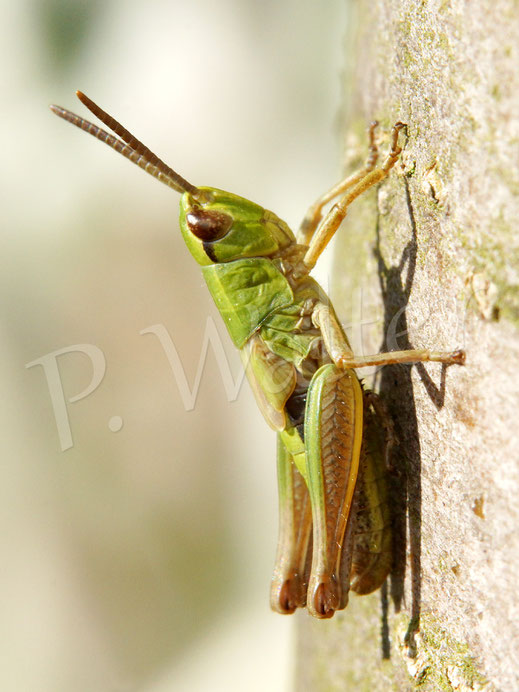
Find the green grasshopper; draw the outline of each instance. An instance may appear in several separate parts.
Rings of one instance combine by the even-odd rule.
[[[240,350],[257,403],[268,424],[276,431],[280,512],[279,542],[271,590],[271,607],[284,615],[306,606],[313,617],[328,618],[347,605],[349,589],[366,594],[382,585],[391,568],[391,526],[385,477],[388,451],[393,441],[391,423],[378,396],[363,389],[354,368],[433,361],[449,364],[464,364],[464,351],[436,352],[425,350],[398,351],[370,356],[355,356],[327,296],[309,274],[344,218],[349,206],[359,195],[387,177],[399,157],[398,137],[403,123],[393,125],[389,152],[379,167],[374,122],[369,129],[370,154],[363,168],[334,187],[311,206],[296,237],[279,216],[237,195],[214,188],[194,186],[169,167],[122,126],[80,91],[77,98],[116,135],[115,136],[61,107],[50,106],[54,113],[104,142],[180,194],[180,227],[187,247],[197,261],[234,344]],[[323,218],[323,207],[335,198],[340,199]]]

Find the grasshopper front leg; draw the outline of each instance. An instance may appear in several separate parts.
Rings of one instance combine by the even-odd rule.
[[[378,121],[373,121],[368,128],[369,148],[369,154],[366,160],[364,167],[342,180],[325,193],[319,197],[316,201],[308,210],[302,222],[297,235],[297,243],[308,246],[320,221],[322,217],[323,209],[329,202],[353,187],[358,183],[370,172],[374,169],[378,158],[378,148],[375,139],[375,129],[378,125]]]
[[[347,178],[342,189],[340,185],[330,191],[336,193],[347,191],[341,198],[328,212],[314,233],[312,226],[308,230],[303,227],[299,237],[304,241],[311,236],[311,242],[303,260],[305,266],[309,271],[314,267],[319,257],[343,221],[352,202],[364,192],[386,178],[398,159],[402,150],[398,143],[399,132],[405,125],[399,121],[392,127],[391,148],[381,166],[376,168],[370,162],[372,158],[368,159],[368,163],[359,178],[354,180],[354,184],[350,184]],[[373,156],[375,162],[376,147]]]

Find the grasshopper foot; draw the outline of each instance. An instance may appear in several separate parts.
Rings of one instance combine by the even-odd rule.
[[[281,614],[292,614],[297,608],[306,606],[306,595],[300,577],[297,576],[287,579],[282,583],[277,593],[272,595],[271,604],[272,609]]]
[[[466,354],[464,350],[460,349],[458,349],[450,354],[451,358],[451,360],[447,363],[450,364],[465,365],[466,359]]]
[[[340,606],[340,589],[338,583],[334,580],[327,582],[322,582],[318,584],[313,593],[309,605],[309,609],[312,615],[321,619],[331,618]]]
[[[383,170],[387,172],[394,166],[402,150],[398,143],[399,134],[400,130],[407,126],[406,124],[399,121],[393,127],[391,133],[391,148],[382,167]]]

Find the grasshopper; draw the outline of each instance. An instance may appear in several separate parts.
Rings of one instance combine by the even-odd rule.
[[[391,526],[385,477],[388,451],[393,441],[391,422],[377,394],[364,390],[354,370],[367,366],[434,361],[446,364],[464,364],[464,351],[438,352],[419,349],[356,357],[325,293],[309,274],[344,218],[350,205],[359,195],[386,178],[402,152],[397,140],[403,123],[394,124],[388,154],[377,168],[378,152],[372,123],[369,129],[370,153],[363,168],[339,183],[315,202],[306,214],[297,237],[275,213],[237,195],[214,188],[194,186],[169,167],[119,123],[81,92],[76,93],[81,102],[112,131],[114,135],[59,106],[50,106],[54,113],[104,142],[180,194],[180,228],[187,246],[199,266],[235,346],[240,350],[257,403],[268,424],[277,432],[277,455],[280,515],[278,548],[271,589],[271,607],[284,615],[304,606],[316,618],[328,618],[347,605],[349,589],[366,594],[382,585],[391,568]],[[339,201],[324,215],[323,208],[336,197]]]

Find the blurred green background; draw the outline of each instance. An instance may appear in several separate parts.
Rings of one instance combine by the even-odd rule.
[[[270,208],[296,228],[310,202],[339,177],[341,154],[337,132],[345,10],[342,2],[223,0],[159,1],[4,0],[1,43],[3,136],[1,316],[2,326],[2,531],[0,688],[7,690],[67,692],[290,689],[295,621],[269,612],[268,596],[277,535],[277,501],[274,436],[259,414],[247,386],[230,402],[213,352],[210,348],[194,410],[186,411],[168,360],[156,337],[139,332],[159,323],[169,331],[192,387],[199,362],[208,316],[215,320],[234,378],[241,366],[195,264],[184,247],[178,229],[178,196],[109,150],[53,116],[47,107],[52,101],[88,116],[73,94],[79,87],[106,109],[191,182],[231,190]],[[44,369],[25,365],[48,354],[78,344],[96,345],[106,358],[106,377],[91,395],[67,406],[74,446],[62,452]],[[66,399],[85,390],[93,374],[88,357],[72,352],[58,359]],[[124,419],[122,430],[112,433],[107,424],[114,415]]]

